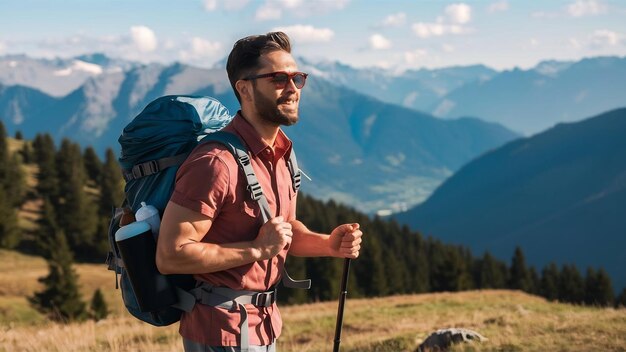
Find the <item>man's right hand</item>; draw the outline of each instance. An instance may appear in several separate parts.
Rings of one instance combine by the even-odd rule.
[[[293,234],[292,231],[292,226],[289,222],[285,222],[283,216],[277,216],[279,217],[272,218],[261,227],[257,236],[252,245],[260,251],[262,260],[275,257],[279,253],[287,246],[291,244]]]

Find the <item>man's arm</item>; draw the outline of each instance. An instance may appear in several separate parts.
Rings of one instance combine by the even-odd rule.
[[[194,274],[215,272],[274,257],[287,245],[291,243],[292,233],[290,224],[283,221],[282,217],[273,218],[262,226],[257,237],[252,241],[223,244],[215,244],[202,242],[203,237],[207,234],[212,224],[211,218],[181,206],[173,202],[169,202],[163,216],[157,246],[156,263],[160,272],[164,274]]]
[[[360,248],[362,233],[359,228],[361,226],[357,223],[339,225],[333,230],[330,235],[316,233],[309,230],[301,221],[296,220],[291,221],[293,236],[289,253],[291,255],[306,257],[312,257],[327,256],[343,258],[351,258],[353,259],[358,257]]]

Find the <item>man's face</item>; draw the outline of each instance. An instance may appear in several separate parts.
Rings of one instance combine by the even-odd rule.
[[[272,78],[267,77],[257,79],[253,82],[253,95],[255,108],[260,117],[265,121],[278,125],[283,125],[287,126],[295,124],[298,120],[298,112],[300,92],[291,79],[282,90],[272,81]],[[297,66],[291,54],[281,50],[271,52],[261,56],[259,60],[262,67],[255,74],[262,74],[280,71],[284,71],[290,73],[297,71]]]

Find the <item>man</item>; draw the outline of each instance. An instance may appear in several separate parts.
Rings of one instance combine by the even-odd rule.
[[[249,344],[253,351],[275,351],[275,340],[280,336],[282,323],[272,290],[279,281],[287,254],[298,256],[327,256],[345,258],[358,258],[362,234],[357,223],[339,225],[329,235],[314,233],[296,219],[296,194],[287,163],[293,145],[279,127],[295,124],[298,120],[298,103],[307,75],[299,71],[292,54],[288,36],[280,31],[263,35],[246,37],[236,42],[228,58],[227,69],[229,79],[242,108],[224,130],[237,135],[248,148],[251,163],[271,209],[271,219],[263,224],[259,204],[251,199],[246,188],[246,180],[232,154],[219,144],[203,144],[195,149],[178,171],[175,189],[164,213],[157,249],[157,266],[163,274],[192,274],[209,288],[207,292],[221,291],[228,295],[236,295],[240,292],[268,292],[272,300],[263,304],[234,305],[229,308],[208,304],[196,304],[192,312],[183,314],[180,325],[185,350],[216,351],[238,351]]]

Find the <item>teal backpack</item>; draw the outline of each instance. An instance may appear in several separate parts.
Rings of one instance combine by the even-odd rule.
[[[166,275],[167,280],[175,289],[177,300],[176,304],[169,304],[152,311],[142,311],[132,288],[131,282],[115,240],[115,234],[119,228],[124,208],[131,208],[134,214],[141,206],[141,202],[155,206],[161,217],[173,191],[176,173],[191,151],[200,143],[221,143],[233,154],[246,178],[251,198],[259,203],[264,222],[271,218],[269,206],[252,168],[246,147],[234,134],[221,131],[232,119],[227,109],[218,101],[210,97],[173,95],[161,97],[153,101],[125,127],[119,139],[121,154],[119,160],[125,181],[125,199],[121,207],[114,210],[108,231],[110,252],[107,258],[108,269],[116,272],[116,288],[121,288],[122,297],[127,310],[138,319],[156,326],[165,326],[179,321],[183,311],[190,311],[196,303],[233,307],[228,303],[236,302],[242,310],[242,345],[247,345],[247,321],[243,304],[267,305],[275,302],[275,293],[240,292],[223,288],[212,288],[197,283],[192,275]],[[301,176],[294,151],[288,161],[295,192],[299,189]],[[294,281],[283,271],[283,286],[299,288],[310,288],[310,280]],[[156,263],[145,263],[156,267]]]

